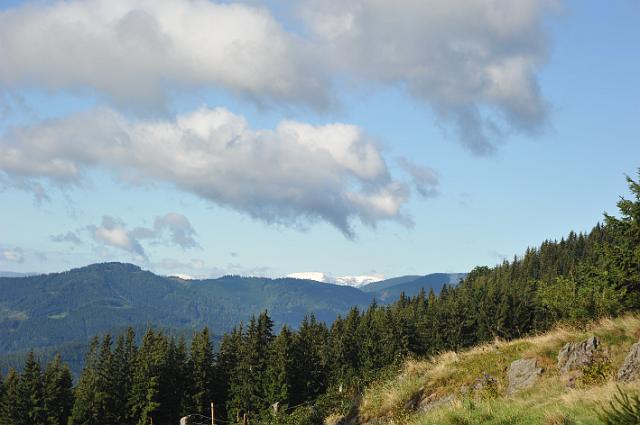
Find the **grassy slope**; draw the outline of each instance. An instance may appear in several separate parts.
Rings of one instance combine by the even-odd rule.
[[[640,316],[626,316],[619,318],[602,320],[583,329],[560,327],[543,335],[507,342],[498,341],[458,353],[444,353],[429,361],[407,361],[398,375],[392,379],[372,385],[364,394],[359,410],[359,422],[420,425],[439,424],[598,424],[597,411],[609,401],[616,392],[614,377],[633,343],[637,342],[640,335]],[[604,376],[589,384],[581,383],[574,389],[568,388],[556,369],[557,353],[565,343],[583,340],[593,334],[600,338],[609,361],[604,368]],[[535,357],[545,370],[535,386],[530,389],[511,396],[505,396],[507,385],[506,373],[513,360]],[[405,407],[411,398],[428,396],[435,393],[439,397],[454,394],[457,400],[426,412],[414,411]],[[462,394],[460,387],[471,384],[486,372],[499,380],[496,388],[469,395]],[[640,381],[622,387],[640,389]]]

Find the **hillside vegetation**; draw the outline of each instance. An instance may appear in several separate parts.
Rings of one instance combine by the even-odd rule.
[[[618,393],[618,387],[627,392],[640,392],[640,380],[627,383],[616,382],[616,373],[623,363],[632,346],[640,338],[640,316],[625,316],[614,319],[604,319],[581,328],[562,326],[541,335],[509,341],[499,340],[463,351],[442,353],[429,360],[406,360],[395,377],[378,381],[367,387],[358,406],[349,418],[338,415],[328,417],[326,423],[399,424],[423,425],[432,424],[456,425],[475,424],[602,424],[600,417]],[[601,342],[601,356],[593,364],[583,367],[582,374],[573,383],[557,369],[558,354],[564,345],[584,340],[595,335]],[[543,371],[533,386],[511,395],[507,394],[508,383],[507,372],[512,362],[522,358],[536,360]]]

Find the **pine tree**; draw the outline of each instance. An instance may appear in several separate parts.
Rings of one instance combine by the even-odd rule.
[[[280,408],[291,404],[291,400],[293,388],[293,383],[296,378],[296,359],[294,356],[294,335],[285,325],[270,345],[269,354],[265,376],[265,387],[264,392],[267,400],[272,404],[277,403]]]
[[[252,317],[242,342],[239,359],[231,379],[230,391],[227,409],[231,418],[244,413],[259,414],[266,412],[269,407],[269,402],[266,398],[265,387],[266,362],[270,344],[273,338],[273,322],[265,311],[258,318]]]
[[[71,410],[73,406],[73,381],[70,369],[67,365],[63,365],[58,354],[48,365],[44,373],[44,406],[48,425],[66,425],[71,414]]]
[[[214,392],[214,400],[216,400],[216,413],[220,418],[224,418],[228,417],[226,404],[231,399],[230,390],[232,376],[238,365],[243,338],[243,332],[242,323],[231,331],[229,334],[225,333],[222,338],[217,358],[216,366]]]
[[[158,360],[158,352],[161,341],[161,336],[156,334],[153,329],[149,329],[145,334],[135,362],[132,385],[132,389],[129,401],[131,419],[139,425],[148,425],[151,417],[155,417],[156,411],[161,405],[159,402],[160,393]]]
[[[21,386],[21,378],[18,372],[11,368],[8,374],[5,382],[4,391],[4,396],[1,401],[0,408],[0,424],[5,425],[30,425],[28,414],[28,407],[23,396]]]
[[[125,334],[121,334],[117,339],[113,354],[112,369],[114,393],[112,396],[113,418],[116,424],[123,425],[133,425],[134,423],[131,418],[128,402],[132,391],[132,378],[135,359],[136,361],[137,348],[135,344],[135,331],[129,327]]]
[[[91,341],[85,360],[83,370],[75,390],[74,402],[69,421],[69,425],[101,425],[101,420],[96,399],[98,388],[97,382],[98,350],[99,340],[95,336]]]
[[[27,356],[21,378],[21,393],[27,405],[27,417],[31,425],[46,425],[46,417],[44,403],[44,385],[41,367],[32,350]]]
[[[328,381],[327,348],[329,332],[325,325],[317,321],[313,314],[304,318],[301,324],[298,332],[294,339],[294,347],[293,345],[296,367],[295,372],[294,389],[292,401],[297,404],[315,398],[325,390]]]
[[[189,403],[191,407],[191,412],[209,416],[210,403],[213,399],[214,369],[214,357],[210,331],[206,326],[201,332],[195,334],[191,346],[190,360],[191,374],[191,391]]]

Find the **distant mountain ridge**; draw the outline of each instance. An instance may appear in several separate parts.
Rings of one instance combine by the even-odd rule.
[[[34,276],[38,274],[39,273],[25,273],[6,271],[0,271],[0,277],[21,277]]]
[[[50,352],[59,347],[83,346],[91,336],[108,332],[119,332],[129,326],[140,330],[152,325],[175,333],[189,335],[193,329],[208,326],[214,334],[220,335],[264,310],[268,310],[277,327],[284,325],[297,326],[305,315],[312,313],[320,320],[330,323],[339,315],[345,315],[352,307],[365,308],[375,299],[382,303],[392,302],[403,292],[408,295],[418,294],[421,285],[439,292],[442,285],[451,281],[447,274],[428,275],[415,279],[399,278],[364,285],[361,289],[303,279],[226,276],[215,279],[191,280],[157,275],[132,264],[118,263],[91,264],[64,272],[22,277],[0,277],[0,354],[21,353],[33,349]],[[373,285],[384,288],[378,291]]]

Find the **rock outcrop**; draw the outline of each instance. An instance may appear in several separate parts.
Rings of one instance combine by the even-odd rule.
[[[617,374],[617,380],[623,382],[629,382],[634,380],[640,378],[640,342],[633,345],[622,366],[619,370]]]
[[[435,393],[428,396],[421,401],[418,406],[418,410],[425,412],[429,411],[438,407],[453,403],[456,399],[455,395],[452,394],[443,396],[439,396]]]
[[[512,394],[518,391],[532,387],[543,372],[543,368],[538,367],[538,361],[534,358],[529,359],[522,359],[512,362],[507,374],[508,382],[507,394]]]
[[[596,355],[600,346],[600,342],[598,338],[593,336],[586,340],[578,343],[567,343],[560,351],[558,355],[558,361],[557,366],[560,372],[564,374],[573,371],[580,371],[583,367],[591,365],[596,359]]]

